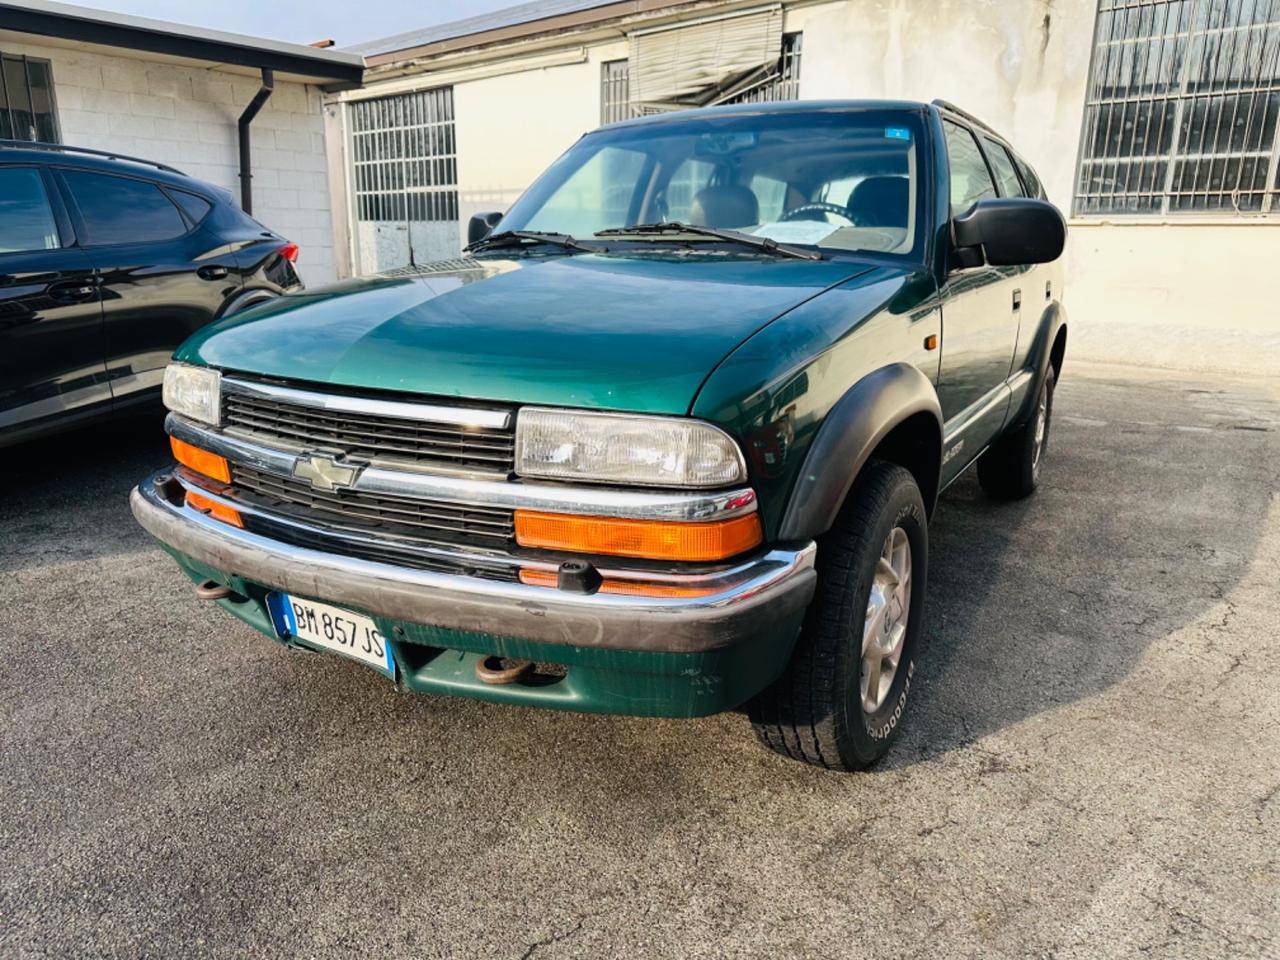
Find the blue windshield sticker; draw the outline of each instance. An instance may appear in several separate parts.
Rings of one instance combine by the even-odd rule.
[[[910,131],[906,128],[898,127],[887,127],[885,130],[885,137],[888,138],[909,141],[911,137]]]

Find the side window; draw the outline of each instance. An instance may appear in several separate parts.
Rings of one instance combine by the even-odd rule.
[[[1014,160],[1026,186],[1027,195],[1034,198],[1046,199],[1046,194],[1042,185],[1032,168],[1020,157],[1013,155]]]
[[[73,196],[83,219],[87,244],[99,245],[159,241],[178,237],[187,232],[187,225],[175,206],[155,184],[139,180],[74,170],[62,170],[62,175]]]
[[[968,130],[950,121],[944,121],[944,130],[950,165],[951,216],[962,213],[979,200],[997,197],[996,190],[975,138]]]
[[[0,167],[0,254],[7,253],[57,249],[60,245],[56,224],[42,178],[38,170],[32,168]]]
[[[212,204],[200,196],[180,190],[170,190],[170,196],[179,206],[193,225],[198,225],[212,208]]]
[[[986,154],[1000,187],[1001,194],[1006,197],[1021,197],[1026,195],[1018,176],[1011,156],[1003,145],[989,138],[984,137],[983,141]]]

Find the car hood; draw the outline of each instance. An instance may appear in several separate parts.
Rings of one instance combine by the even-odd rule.
[[[829,287],[866,273],[871,266],[847,260],[812,261],[709,252],[580,254],[447,261],[396,275],[355,281],[270,302],[204,328],[177,350],[176,360],[317,384],[499,401],[685,414],[703,380],[728,353],[771,320]]]

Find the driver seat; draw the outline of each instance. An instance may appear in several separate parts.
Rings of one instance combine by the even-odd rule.
[[[850,216],[857,227],[891,227],[905,229],[908,224],[909,203],[910,197],[909,178],[900,176],[879,176],[868,178],[859,183],[850,194],[847,206]]]

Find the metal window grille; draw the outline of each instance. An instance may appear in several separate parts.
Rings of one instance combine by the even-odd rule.
[[[783,35],[781,53],[776,70],[770,73],[763,81],[742,91],[737,92],[721,103],[746,103],[793,100],[799,99],[803,34],[798,32]]]
[[[456,221],[459,215],[452,88],[446,87],[356,102],[351,105],[352,164],[357,218],[362,221]]]
[[[12,139],[30,141],[59,142],[60,137],[50,61],[13,54],[0,54],[0,139]]]
[[[1277,154],[1280,149],[1280,0],[1099,0],[1073,210],[1078,215],[1181,214],[1260,214],[1277,213]]]
[[[601,123],[610,123],[632,118],[635,114],[630,104],[629,61],[625,59],[602,62],[601,87]]]

